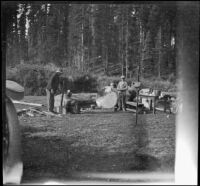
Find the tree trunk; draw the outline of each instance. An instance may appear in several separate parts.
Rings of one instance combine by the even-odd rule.
[[[106,38],[105,33],[106,35],[105,30],[104,28],[102,35],[103,39],[102,37],[102,58],[104,61],[104,73],[107,74],[108,66],[107,51],[106,40],[105,36]]]
[[[122,68],[122,75],[124,75],[124,50],[123,46],[124,40],[124,25],[123,27],[124,20],[123,9],[121,9],[122,11],[121,10],[122,15],[121,30],[122,30],[121,33],[121,53],[122,59],[121,57],[122,62],[121,60]]]
[[[128,78],[128,39],[129,35],[128,26],[128,12],[127,10],[126,24],[126,47],[125,52],[126,50],[126,56],[125,60],[126,64],[126,78]]]
[[[162,77],[161,76],[161,71],[162,57],[162,30],[161,25],[158,32],[158,48],[159,52],[158,57],[158,78]]]
[[[16,63],[17,65],[19,63],[20,59],[20,48],[16,46],[19,46],[19,41],[18,26],[18,22],[17,15],[14,19],[15,24],[14,31],[15,29],[14,42],[14,47],[17,49],[15,50],[16,56],[15,54],[16,58],[11,64],[12,64],[12,65]]]
[[[58,27],[57,36],[57,46],[59,46],[60,42],[60,26]],[[58,6],[58,16],[60,19],[60,14],[61,14],[60,10],[60,6]]]
[[[118,49],[118,54],[119,64],[121,64],[121,74],[123,74],[123,67],[121,63],[122,59],[121,52],[122,54],[121,40],[122,42],[121,34],[122,36],[121,31],[122,33],[121,28],[121,24],[119,24],[119,29],[118,27],[119,31],[119,36]]]
[[[26,36],[26,21],[27,5],[25,4],[23,4],[23,8],[24,8],[20,18],[19,17],[19,22],[20,38],[20,46],[19,44],[20,52],[20,61],[25,61],[25,60],[27,56],[27,51]]]
[[[49,5],[45,4],[45,26],[44,39],[46,42],[47,38],[47,33],[48,19],[48,6]]]
[[[144,31],[142,27],[141,21],[139,22],[140,34],[140,44],[139,49],[140,55],[139,53],[140,56],[139,63],[141,71],[140,74],[141,72],[141,76],[143,76],[143,68],[144,64],[143,66],[144,52]]]
[[[82,8],[82,15],[81,30],[81,64],[80,67],[81,65],[81,70],[83,73],[84,69],[84,5]]]
[[[92,4],[91,7],[91,15],[92,13],[91,18],[91,30],[92,34],[91,32],[92,36],[92,50],[91,48],[92,52],[91,50],[92,56],[92,60],[91,58],[92,63],[92,67],[94,68],[96,57],[96,51],[95,36],[96,38],[95,33],[95,15],[94,17],[95,9],[95,4]]]
[[[67,56],[68,52],[68,42],[67,38],[68,38],[69,31],[68,27],[69,27],[68,21],[69,17],[68,19],[69,15],[68,11],[69,12],[68,6],[70,5],[66,4],[68,5],[65,5],[64,12],[64,26],[63,30],[64,40],[64,55],[66,59],[68,55]]]

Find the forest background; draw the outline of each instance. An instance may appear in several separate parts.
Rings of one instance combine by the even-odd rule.
[[[64,72],[62,77],[65,81],[66,88],[70,89],[74,92],[95,92],[111,82],[117,82],[122,74],[126,76],[128,82],[137,80],[139,71],[140,80],[144,86],[169,91],[177,91],[177,84],[176,41],[176,16],[177,8],[175,3],[163,3],[159,2],[155,3],[109,4],[111,3],[97,4],[79,4],[68,1],[60,3],[28,2],[16,2],[5,3],[4,7],[12,20],[7,32],[6,67],[6,78],[17,82],[21,84],[25,87],[25,95],[45,95],[45,89],[50,75],[57,67],[61,67]]]

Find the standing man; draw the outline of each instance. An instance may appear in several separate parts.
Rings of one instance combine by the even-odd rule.
[[[127,111],[126,110],[126,92],[128,88],[128,85],[126,81],[125,80],[125,76],[122,75],[121,77],[121,81],[119,82],[117,87],[119,98],[119,104],[118,102],[119,110]]]
[[[49,80],[46,88],[47,98],[47,105],[48,111],[55,113],[54,112],[54,97],[59,86],[60,76],[62,73],[61,69],[59,69],[54,73],[53,73]]]

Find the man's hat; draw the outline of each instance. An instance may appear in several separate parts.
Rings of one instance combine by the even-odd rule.
[[[122,74],[121,79],[125,79],[125,76],[123,75]]]
[[[56,71],[56,73],[58,73],[62,74],[62,72],[63,74],[62,69],[58,68]]]

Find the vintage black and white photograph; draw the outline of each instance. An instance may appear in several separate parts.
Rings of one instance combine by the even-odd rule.
[[[1,21],[2,45],[2,105],[6,108],[2,110],[3,120],[2,134],[3,174],[3,184],[76,184],[80,185],[103,184],[182,184],[193,185],[197,184],[198,109],[199,49],[199,3],[194,1],[131,1],[127,2],[103,1],[82,1],[3,1],[1,5],[2,17]]]

